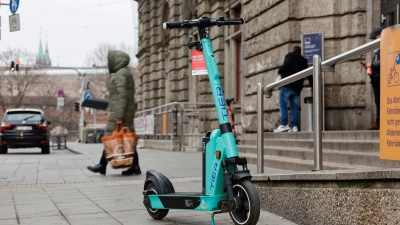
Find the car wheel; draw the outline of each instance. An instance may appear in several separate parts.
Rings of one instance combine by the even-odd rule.
[[[49,145],[45,145],[47,146],[43,146],[41,149],[41,153],[44,154],[49,154],[50,153],[50,149]]]
[[[7,154],[8,152],[8,148],[5,146],[0,146],[0,154]]]

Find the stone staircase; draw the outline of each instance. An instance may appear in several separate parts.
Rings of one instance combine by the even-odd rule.
[[[358,170],[390,168],[400,168],[400,161],[381,160],[379,157],[379,131],[325,131],[322,136],[323,170],[338,170],[353,169]],[[288,170],[299,171],[311,171],[314,167],[314,155],[313,144],[314,134],[311,132],[285,133],[280,133],[266,132],[264,135],[264,166]],[[249,163],[253,164],[257,164],[257,140],[254,139],[255,135],[246,135],[240,137],[240,143],[238,147],[241,157],[246,157]]]

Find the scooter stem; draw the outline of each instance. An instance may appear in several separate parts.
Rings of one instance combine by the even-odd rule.
[[[226,157],[229,158],[234,157],[238,157],[238,151],[230,122],[226,104],[220,80],[220,76],[217,65],[212,48],[211,39],[204,34],[199,36],[202,37],[200,41],[202,45],[203,52],[206,63],[208,75],[213,96],[221,132],[221,136],[224,142],[226,150]],[[209,32],[209,28],[201,29],[199,27],[199,31]]]

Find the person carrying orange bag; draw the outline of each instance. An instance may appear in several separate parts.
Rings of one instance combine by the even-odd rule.
[[[109,95],[109,114],[107,124],[105,128],[104,141],[105,146],[107,146],[107,141],[116,140],[111,146],[110,149],[117,154],[121,154],[117,151],[123,152],[119,157],[131,158],[129,156],[133,154],[132,161],[132,165],[126,170],[122,171],[122,175],[126,175],[141,174],[138,153],[136,147],[134,124],[135,109],[134,98],[135,87],[133,77],[127,66],[129,65],[130,59],[129,55],[121,51],[115,50],[110,50],[107,57],[108,63],[108,68],[112,78],[108,87]],[[87,169],[95,173],[105,174],[108,162],[106,156],[108,147],[105,147],[99,163],[95,165],[88,166]],[[116,135],[115,140],[112,136],[116,129],[121,136]],[[117,161],[110,158],[110,165],[116,164]],[[120,131],[120,127],[127,129],[131,132],[125,133],[125,130]],[[126,167],[127,166],[118,166],[116,168]],[[106,137],[111,137],[110,140]],[[126,160],[129,164],[129,159]]]

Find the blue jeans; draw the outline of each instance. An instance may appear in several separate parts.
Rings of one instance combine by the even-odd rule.
[[[291,127],[298,126],[298,115],[299,111],[298,104],[298,94],[290,88],[286,87],[281,87],[280,89],[279,102],[280,114],[281,118],[280,121],[280,125],[288,125],[288,112],[287,103],[289,100],[292,114],[290,123]]]

